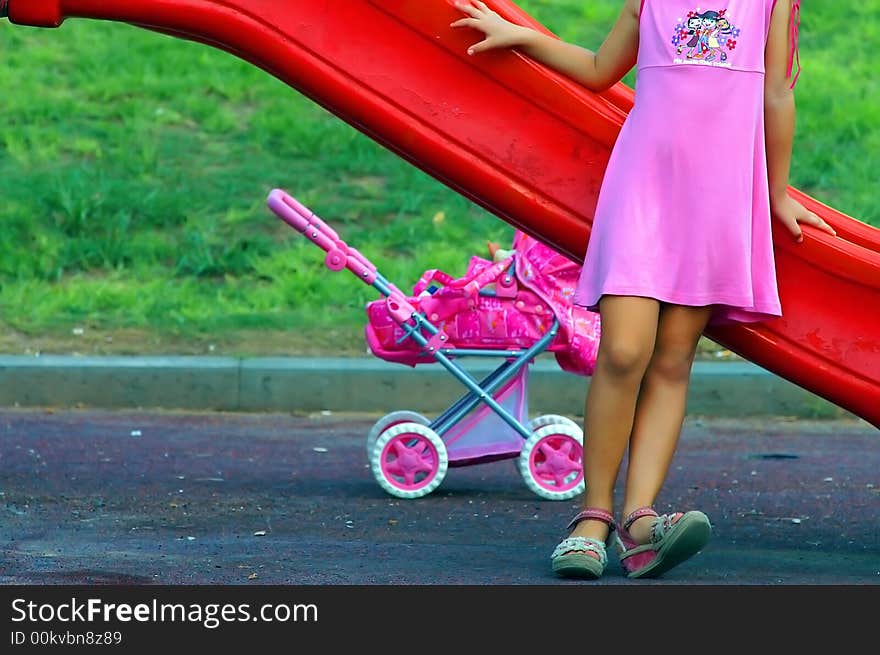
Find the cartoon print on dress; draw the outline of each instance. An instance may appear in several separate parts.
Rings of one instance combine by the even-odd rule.
[[[674,63],[687,63],[706,64],[718,66],[730,66],[728,59],[728,51],[734,51],[741,30],[734,25],[727,14],[727,9],[702,11],[698,8],[677,22],[671,41],[676,53]]]

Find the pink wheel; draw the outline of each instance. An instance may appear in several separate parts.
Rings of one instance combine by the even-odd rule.
[[[518,461],[519,470],[527,486],[537,495],[548,500],[563,500],[571,498],[583,492],[585,488],[582,463],[583,459],[583,438],[580,429],[568,424],[561,423],[541,427],[526,441]]]
[[[371,469],[380,486],[391,495],[407,499],[422,497],[430,493],[439,486],[445,476],[448,466],[448,457],[445,445],[437,433],[427,426],[413,422],[394,424],[379,435],[374,446],[370,461]]]
[[[548,414],[546,415],[541,415],[531,420],[528,425],[530,431],[534,432],[542,427],[553,424],[565,424],[580,429],[577,423],[567,417],[555,414]]]
[[[371,428],[367,436],[366,443],[367,454],[368,460],[372,455],[375,444],[380,434],[393,425],[408,422],[413,422],[425,425],[429,425],[430,421],[422,415],[416,412],[408,410],[398,410],[385,415],[378,420]]]

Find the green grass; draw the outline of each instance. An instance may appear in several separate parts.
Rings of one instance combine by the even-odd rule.
[[[487,239],[507,242],[513,228],[387,151],[273,77],[225,52],[122,24],[70,20],[54,31],[0,23],[0,108],[4,120],[0,133],[0,253],[0,352],[26,351],[292,353],[315,351],[363,352],[363,304],[377,295],[347,274],[333,275],[323,265],[320,252],[267,213],[264,200],[271,187],[287,188],[330,220],[343,237],[379,264],[387,277],[405,287],[429,267],[461,274],[471,253],[481,252]],[[868,56],[880,47],[880,8],[868,3],[814,3],[804,11],[801,38],[802,77],[798,87],[798,125],[792,171],[792,184],[845,212],[878,227],[876,156],[880,142],[877,78]],[[619,0],[522,0],[521,6],[560,36],[596,48],[618,15]]]

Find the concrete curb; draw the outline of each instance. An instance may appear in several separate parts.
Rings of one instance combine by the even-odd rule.
[[[337,411],[380,413],[403,409],[429,414],[443,411],[466,390],[441,364],[422,365],[412,368],[374,358],[249,358],[188,356],[170,357],[0,356],[0,407],[82,407],[116,409],[169,409],[255,412],[278,411],[292,412]],[[804,418],[855,418],[849,412],[749,362],[697,362],[694,367],[689,396],[688,414],[712,416],[788,416]],[[529,367],[528,396],[530,415],[550,413],[581,416],[589,379],[562,371],[553,358],[539,358]],[[461,364],[478,380],[494,369],[500,361],[475,359]]]

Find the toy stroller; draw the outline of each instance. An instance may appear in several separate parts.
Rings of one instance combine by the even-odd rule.
[[[570,303],[581,267],[524,233],[516,232],[512,251],[496,253],[495,262],[472,255],[466,275],[457,279],[434,268],[425,272],[408,295],[384,278],[367,258],[346,243],[315,214],[281,189],[270,192],[267,205],[277,216],[326,251],[325,265],[334,272],[346,269],[380,292],[384,298],[367,303],[366,341],[371,352],[384,360],[414,366],[429,363],[441,363],[468,391],[433,421],[411,410],[394,411],[377,420],[367,435],[367,454],[374,477],[384,491],[399,498],[412,499],[428,495],[442,483],[448,468],[514,458],[527,487],[541,498],[560,501],[579,495],[585,488],[582,466],[583,435],[579,426],[567,417],[549,414],[528,420],[527,384],[528,366],[540,352],[553,352],[561,369],[577,374],[592,375],[600,334],[599,316]],[[455,361],[465,357],[496,357],[504,361],[480,382]]]

